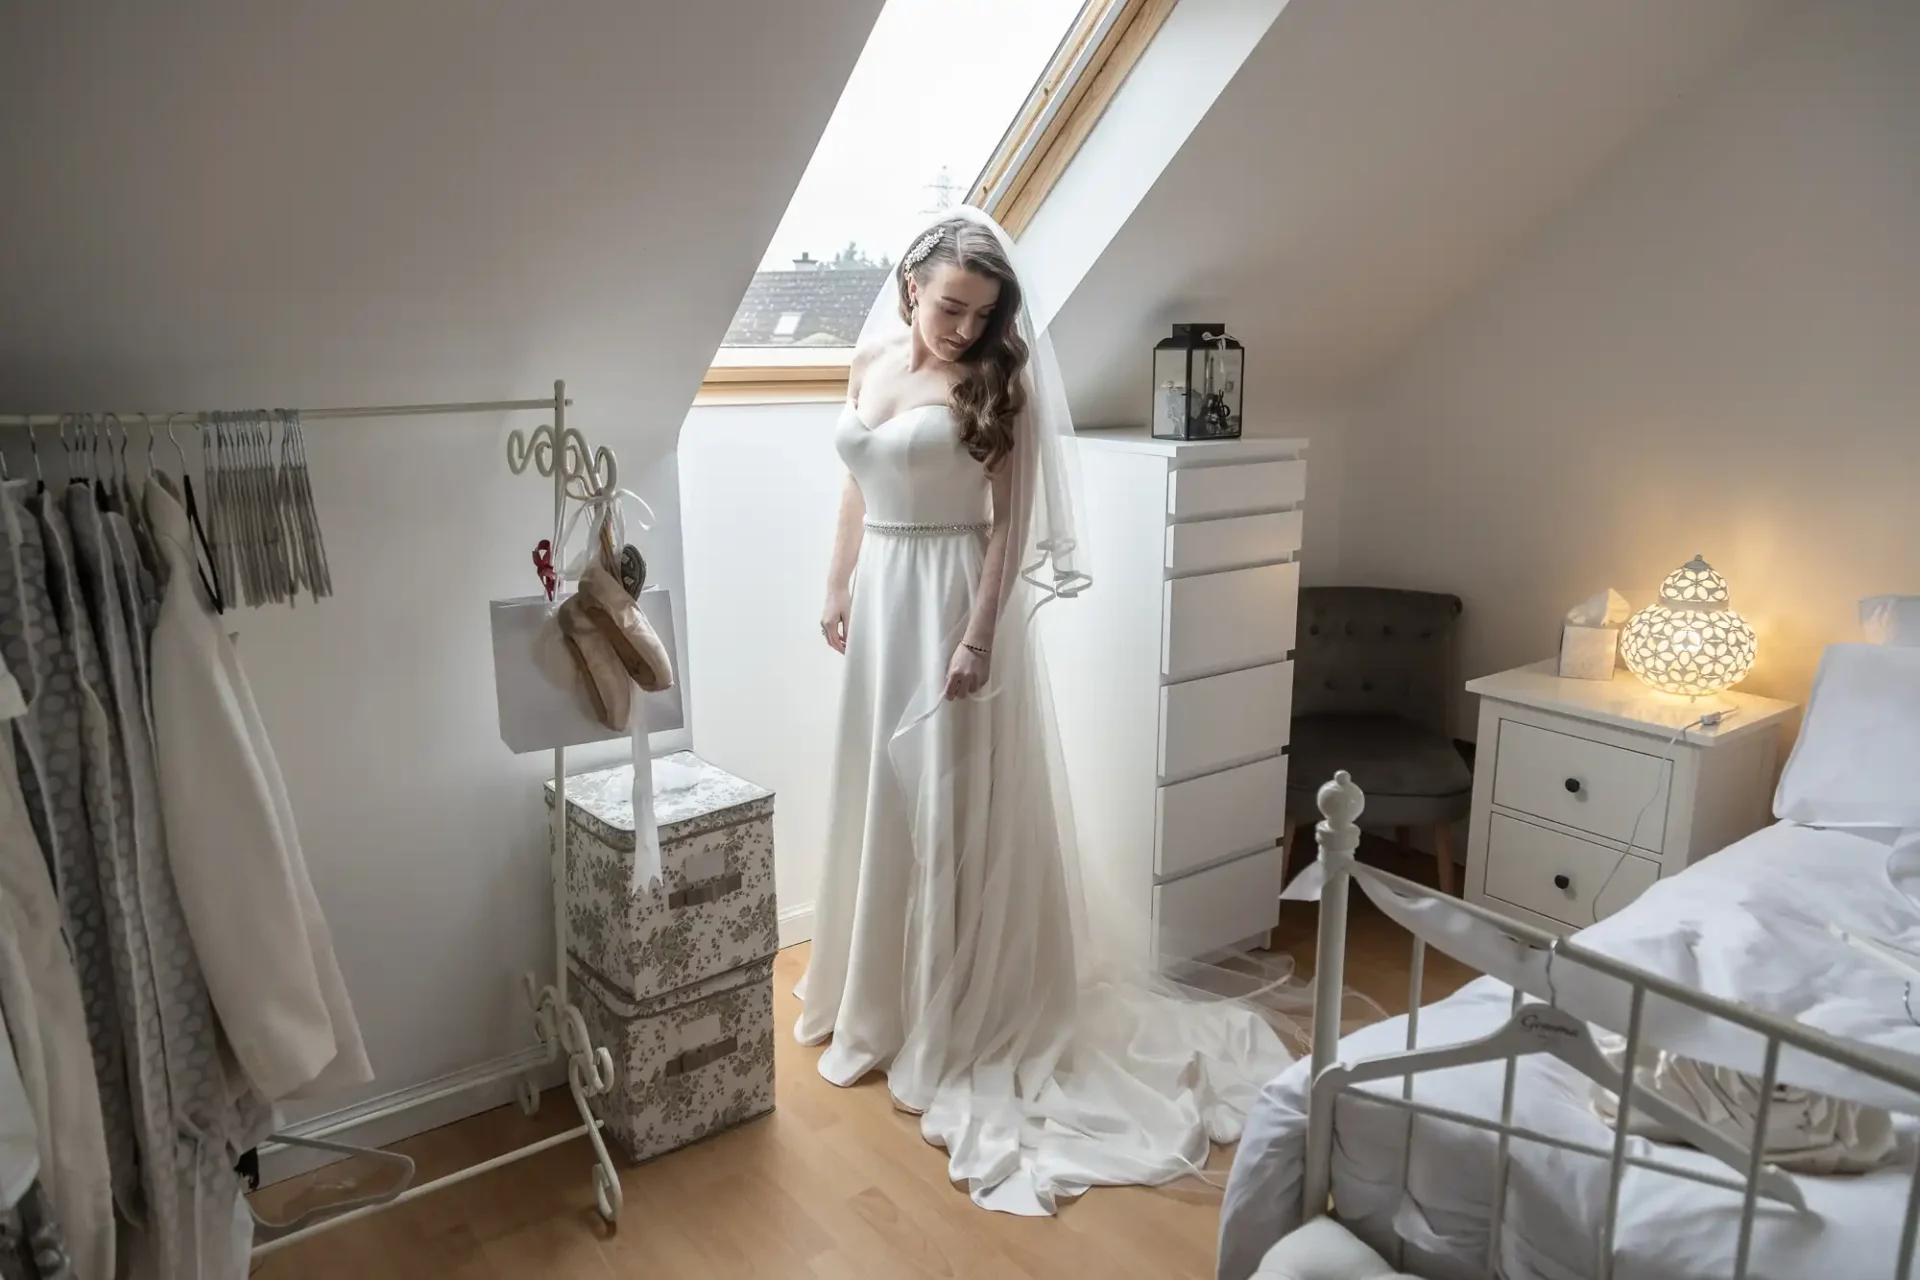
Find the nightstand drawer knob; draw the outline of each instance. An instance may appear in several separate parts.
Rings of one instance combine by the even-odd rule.
[[[1565,874],[1556,874],[1553,878],[1554,885],[1559,889],[1564,891],[1571,889],[1571,880],[1569,876]]]
[[[1565,788],[1568,793],[1578,795],[1582,788],[1582,783],[1576,778],[1568,777],[1564,783]]]

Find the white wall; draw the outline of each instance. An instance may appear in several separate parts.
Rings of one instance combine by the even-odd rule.
[[[476,6],[451,0],[278,6],[199,0],[162,6],[0,6],[0,245],[0,409],[304,406],[540,396],[563,376],[577,400],[574,422],[619,453],[625,482],[651,501],[664,523],[647,544],[657,578],[681,593],[674,446],[687,406],[864,40],[880,0],[715,0],[684,6],[593,0]],[[548,531],[548,493],[538,479],[507,474],[504,423],[488,418],[314,425],[308,451],[338,594],[323,605],[239,614],[242,650],[270,728],[383,1091],[519,1049],[532,1039],[514,976],[550,964],[550,913],[539,785],[546,757],[513,758],[498,741],[486,602],[534,588],[529,548]]]
[[[1920,546],[1909,530],[1920,469],[1920,358],[1920,8],[1900,0],[1847,0],[1796,8],[1719,79],[1675,111],[1424,337],[1359,400],[1353,417],[1343,504],[1342,552],[1349,580],[1456,591],[1465,598],[1465,663],[1470,676],[1543,656],[1557,644],[1557,610],[1610,583],[1644,604],[1664,573],[1698,551],[1722,570],[1762,638],[1753,692],[1800,697],[1824,643],[1856,637],[1854,601],[1865,593],[1920,590]]]
[[[1230,18],[1185,0],[1168,22],[1169,35],[1185,16],[1186,41],[1153,50],[1197,79],[1207,112],[1168,161],[1155,156],[1150,189],[1121,203],[1126,222],[1116,232],[1099,225],[1098,260],[1083,268],[1053,327],[1075,410],[1087,426],[1137,425],[1144,417],[1151,349],[1174,321],[1223,321],[1248,347],[1248,432],[1311,438],[1303,572],[1309,582],[1342,578],[1340,515],[1344,406],[1354,384],[1460,294],[1528,229],[1702,74],[1723,61],[1769,4],[1764,0],[1638,0],[1542,5],[1532,0],[1456,0],[1441,6],[1399,0],[1290,0],[1219,91],[1206,40],[1229,28]],[[1099,222],[1050,200],[1031,235],[1068,218]],[[1094,139],[1120,150],[1129,141],[1103,124]],[[1060,191],[1076,195],[1077,159]],[[1267,9],[1249,4],[1239,22]]]
[[[688,416],[679,449],[690,642],[699,656],[691,686],[693,735],[704,758],[775,791],[776,892],[781,909],[783,945],[811,937],[812,908],[826,835],[827,803],[843,660],[826,646],[819,630],[840,493],[846,474],[831,442],[839,404],[697,407]]]

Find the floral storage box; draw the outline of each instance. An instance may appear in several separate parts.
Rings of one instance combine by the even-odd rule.
[[[773,794],[685,752],[653,760],[654,805],[661,850],[662,878],[656,885],[634,884],[635,844],[631,764],[567,778],[568,831],[566,865],[571,952],[612,988],[641,1003],[771,957],[779,945],[773,854]],[[551,780],[545,786],[548,803],[554,802]]]
[[[608,1049],[614,1065],[612,1088],[592,1101],[594,1111],[635,1162],[653,1159],[774,1110],[774,1029],[771,956],[652,999],[638,1002],[573,956],[569,968],[592,1042]]]

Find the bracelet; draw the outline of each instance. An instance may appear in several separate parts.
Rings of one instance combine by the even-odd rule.
[[[979,646],[966,642],[962,642],[962,647],[970,652],[982,657],[990,656],[990,649]]]

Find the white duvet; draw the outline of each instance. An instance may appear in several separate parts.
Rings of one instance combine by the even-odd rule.
[[[1582,945],[1703,990],[1872,1047],[1892,1059],[1920,1055],[1920,1029],[1907,1012],[1905,984],[1894,971],[1834,938],[1832,924],[1920,952],[1920,909],[1887,878],[1889,842],[1783,824],[1769,828],[1651,888],[1629,908],[1577,935]],[[1412,1120],[1405,1114],[1349,1094],[1337,1108],[1333,1180],[1337,1211],[1360,1237],[1391,1259],[1404,1241],[1403,1269],[1439,1280],[1485,1276],[1495,1145],[1493,1136],[1426,1119]],[[1895,1109],[1901,1152],[1895,1166],[1860,1176],[1802,1177],[1808,1214],[1762,1202],[1750,1274],[1758,1280],[1861,1280],[1892,1275],[1914,1163],[1917,1100],[1860,1075],[1803,1057],[1783,1058],[1782,1080]],[[1595,1275],[1594,1245],[1605,1206],[1607,1169],[1601,1160],[1516,1142],[1503,1217],[1501,1272],[1510,1279],[1576,1280]],[[1307,1062],[1301,1061],[1267,1085],[1248,1120],[1223,1204],[1219,1280],[1246,1280],[1275,1241],[1298,1223],[1305,1149]],[[1740,1207],[1737,1195],[1654,1172],[1629,1169],[1624,1180],[1614,1275],[1620,1280],[1675,1280],[1730,1275]],[[1552,1059],[1521,1060],[1515,1121],[1546,1132],[1606,1147],[1611,1132],[1593,1111],[1591,1083]],[[1475,1038],[1495,1030],[1510,1013],[1511,987],[1488,977],[1421,1011],[1421,1046]],[[1756,1069],[1760,1042],[1697,1024],[1678,1008],[1649,1001],[1647,1026],[1656,1046],[1740,1069]],[[1499,1115],[1502,1065],[1488,1064],[1417,1077],[1417,1099],[1492,1119]],[[1485,940],[1462,939],[1469,957],[1544,995],[1542,957],[1492,954]],[[1405,1048],[1405,1021],[1397,1017],[1344,1038],[1340,1057],[1351,1060]],[[1673,1163],[1713,1163],[1697,1152],[1630,1139],[1635,1148]],[[1554,982],[1563,997],[1589,979],[1561,965]],[[1609,998],[1596,984],[1576,993],[1597,1008]],[[1366,1087],[1398,1094],[1399,1079]]]

